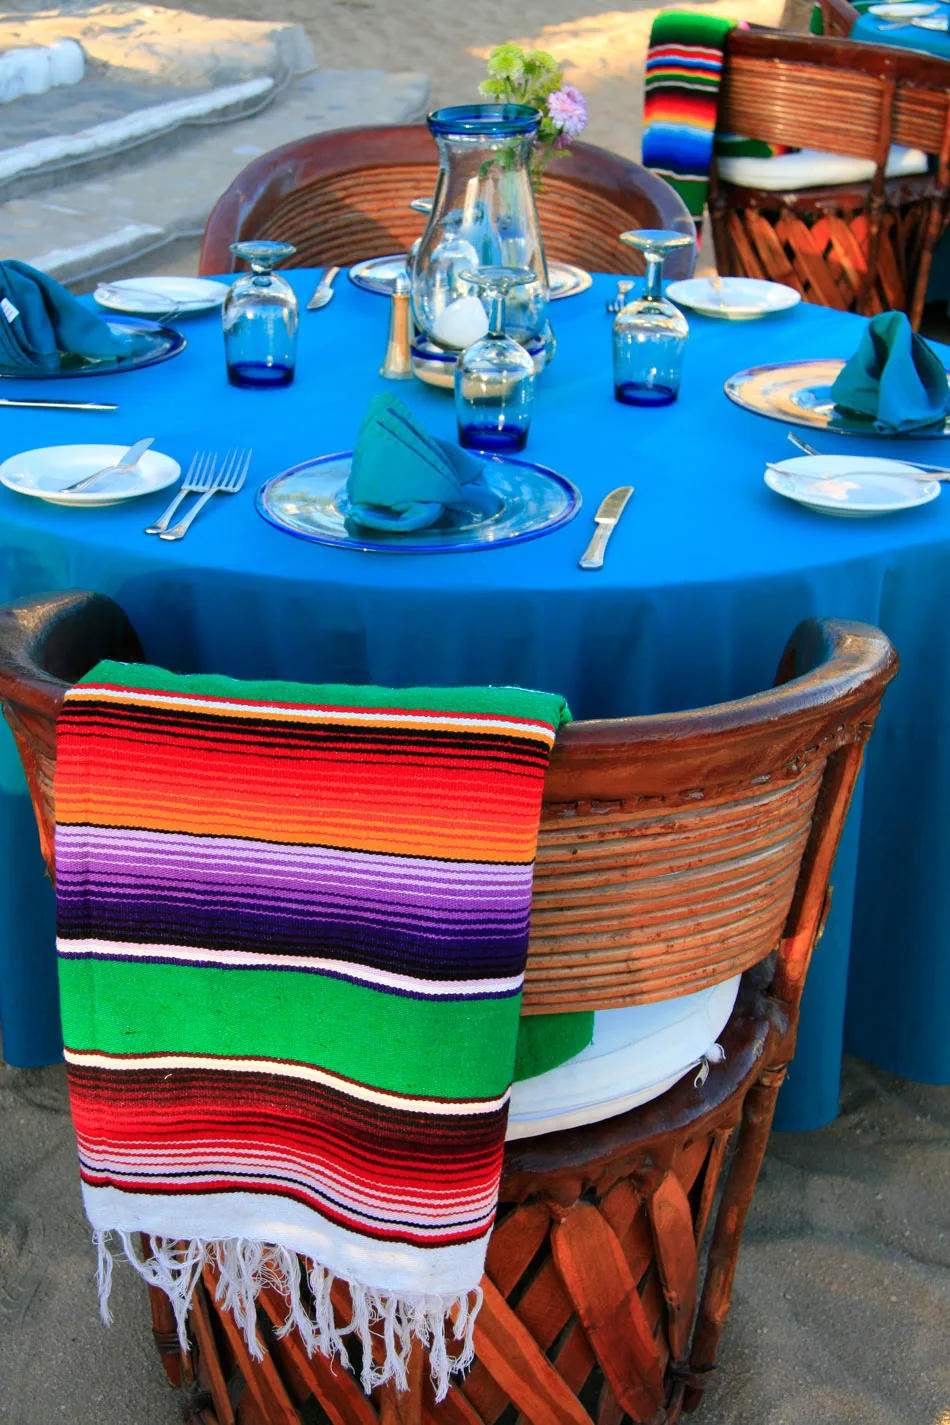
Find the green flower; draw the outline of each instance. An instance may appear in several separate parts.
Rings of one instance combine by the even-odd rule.
[[[524,53],[524,65],[528,75],[537,76],[557,70],[557,63],[553,55],[543,50],[531,50]]]
[[[484,97],[491,99],[506,100],[508,91],[508,82],[503,79],[488,79],[479,84],[479,93]]]
[[[520,80],[524,73],[524,54],[520,46],[512,43],[507,43],[495,47],[491,52],[488,59],[488,69],[491,76],[503,79]]]

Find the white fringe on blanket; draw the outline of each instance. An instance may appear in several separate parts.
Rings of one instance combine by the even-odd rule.
[[[136,1234],[117,1230],[126,1258],[149,1285],[163,1289],[174,1311],[182,1348],[187,1350],[186,1322],[194,1290],[206,1264],[217,1272],[215,1298],[242,1328],[252,1359],[264,1357],[257,1331],[256,1303],[263,1286],[279,1292],[288,1304],[288,1315],[276,1334],[281,1337],[296,1328],[309,1356],[318,1351],[350,1368],[343,1337],[355,1332],[362,1345],[361,1385],[367,1393],[392,1379],[400,1391],[408,1388],[407,1367],[414,1339],[429,1349],[431,1374],[437,1403],[446,1397],[451,1374],[464,1372],[474,1361],[473,1326],[482,1302],[481,1287],[452,1300],[433,1295],[397,1297],[348,1280],[354,1315],[347,1325],[337,1326],[330,1294],[334,1275],[318,1264],[310,1265],[306,1279],[315,1305],[312,1318],[301,1296],[302,1261],[288,1248],[237,1238],[183,1243],[169,1238],[151,1238],[152,1256],[142,1257]],[[95,1231],[93,1239],[98,1251],[97,1282],[102,1320],[111,1325],[109,1305],[113,1266],[110,1231]],[[381,1322],[385,1356],[381,1363],[374,1362],[372,1326]],[[450,1355],[446,1340],[446,1318],[450,1319],[454,1341],[463,1343],[460,1354]]]

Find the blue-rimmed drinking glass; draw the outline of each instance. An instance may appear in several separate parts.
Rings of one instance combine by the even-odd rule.
[[[614,393],[617,400],[625,404],[655,406],[670,404],[677,397],[688,330],[686,319],[677,307],[662,295],[662,270],[666,253],[693,242],[691,237],[673,231],[644,229],[623,232],[620,240],[642,252],[646,260],[646,278],[643,296],[630,302],[618,313],[613,326]]]
[[[222,308],[222,317],[228,378],[233,385],[244,387],[285,386],[293,382],[296,357],[298,306],[294,292],[287,282],[272,270],[276,263],[294,254],[296,250],[292,244],[260,240],[231,244],[231,252],[249,263],[252,270],[240,276],[231,286]]]
[[[464,281],[479,289],[491,302],[488,334],[470,346],[458,357],[454,378],[456,410],[460,444],[464,447],[500,453],[513,453],[524,449],[534,401],[535,375],[534,362],[524,347],[505,334],[505,298],[510,290],[536,281],[534,272],[525,268],[483,267],[463,274]]]

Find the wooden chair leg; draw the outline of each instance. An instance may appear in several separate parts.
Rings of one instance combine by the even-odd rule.
[[[156,1287],[148,1286],[154,1341],[164,1370],[170,1384],[177,1389],[183,1385],[181,1351],[174,1314],[165,1292]],[[151,1244],[148,1236],[142,1235],[141,1240],[143,1255],[147,1257],[151,1254]]]
[[[749,1092],[745,1104],[737,1149],[726,1180],[714,1230],[701,1304],[693,1339],[690,1364],[692,1377],[683,1403],[686,1411],[695,1409],[701,1396],[703,1380],[713,1369],[720,1337],[728,1314],[741,1237],[768,1141],[778,1093],[785,1076],[786,1065],[768,1069]]]

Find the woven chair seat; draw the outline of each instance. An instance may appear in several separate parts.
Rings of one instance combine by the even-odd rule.
[[[422,234],[426,218],[408,208],[411,199],[432,196],[437,172],[437,153],[429,131],[421,125],[396,128],[366,128],[316,135],[261,156],[238,176],[211,213],[205,232],[199,268],[202,274],[236,271],[230,243],[254,237],[288,241],[296,247],[293,266],[350,265],[366,259],[405,251]],[[590,145],[577,144],[546,173],[537,202],[547,259],[581,265],[591,270],[627,274],[642,259],[619,241],[619,233],[631,228],[660,227],[696,233],[684,204],[668,185],[633,162]],[[670,276],[689,276],[695,254],[688,248],[672,255],[668,265]]]
[[[756,187],[745,179],[753,170],[742,168],[743,184],[735,183],[736,168],[713,166],[709,201],[719,272],[780,281],[797,289],[808,302],[869,315],[892,308],[908,312],[913,326],[919,327],[934,251],[950,220],[950,62],[910,52],[824,38],[808,38],[758,30],[735,30],[728,36],[718,121],[723,132],[749,133],[770,142],[817,150],[865,165],[866,180],[800,188],[797,182]],[[932,157],[934,171],[888,177],[887,165],[894,145]],[[794,154],[771,162],[792,165]]]

